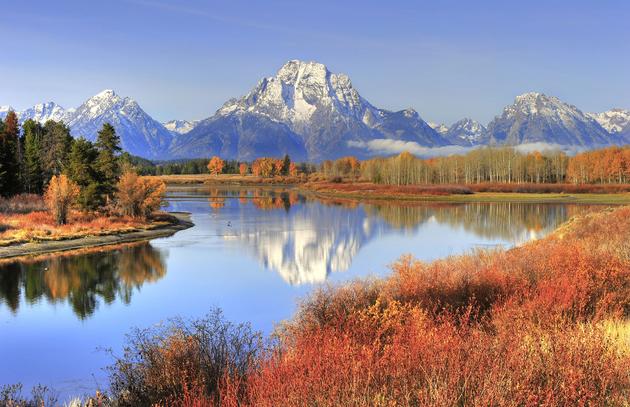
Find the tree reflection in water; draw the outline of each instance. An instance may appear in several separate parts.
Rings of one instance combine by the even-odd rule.
[[[0,263],[0,301],[6,304],[15,314],[18,310],[22,297],[29,304],[37,303],[44,299],[52,303],[68,302],[78,317],[84,319],[92,315],[100,303],[110,304],[117,300],[129,304],[134,290],[139,290],[146,282],[154,282],[165,276],[166,270],[163,254],[145,241],[112,249],[84,252],[77,254],[64,254],[29,260]]]

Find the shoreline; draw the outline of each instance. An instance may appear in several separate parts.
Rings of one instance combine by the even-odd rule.
[[[476,192],[469,194],[393,194],[379,191],[367,192],[340,191],[332,189],[317,189],[307,186],[297,186],[296,190],[301,193],[324,199],[349,199],[363,202],[368,201],[387,201],[457,203],[499,203],[503,202],[522,203],[562,203],[585,204],[618,205],[630,205],[630,193],[532,193],[510,192]]]
[[[522,193],[477,193],[466,195],[457,194],[445,195],[390,195],[355,193],[346,193],[330,191],[316,191],[308,189],[299,189],[299,192],[319,198],[326,199],[347,199],[359,201],[393,201],[416,202],[457,203],[499,203],[503,202],[514,203],[558,203],[581,204],[614,205],[630,205],[630,194],[562,194],[554,193],[544,194]]]
[[[114,234],[99,236],[89,236],[73,239],[37,242],[32,242],[9,246],[0,247],[0,259],[7,259],[11,258],[77,250],[81,249],[114,245],[171,236],[179,231],[187,229],[195,225],[191,221],[190,213],[186,212],[169,212],[167,213],[177,219],[177,223],[160,226],[150,229]]]
[[[247,188],[289,188],[305,195],[309,195],[316,198],[329,199],[333,198],[363,201],[402,201],[406,202],[487,203],[509,202],[520,203],[565,203],[582,204],[625,205],[630,204],[630,192],[477,192],[463,194],[451,193],[412,193],[404,192],[394,193],[384,190],[383,186],[375,185],[375,190],[336,190],[333,184],[317,182],[291,182],[297,180],[289,178],[278,179],[249,176],[225,175],[214,176],[205,174],[197,175],[183,175],[155,176],[165,182],[170,190],[194,188],[232,187]],[[348,183],[340,183],[346,188],[358,184]],[[442,186],[432,186],[439,190]],[[464,184],[456,187],[466,187]]]

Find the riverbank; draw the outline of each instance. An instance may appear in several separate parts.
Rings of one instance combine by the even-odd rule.
[[[179,186],[184,187],[198,186],[203,187],[233,186],[254,187],[283,187],[292,188],[304,194],[326,199],[339,198],[363,201],[425,201],[462,203],[473,202],[558,203],[601,204],[619,205],[630,204],[630,186],[610,184],[593,185],[551,184],[509,184],[493,183],[462,185],[408,185],[396,186],[344,180],[340,182],[322,181],[322,177],[318,175],[308,177],[276,177],[268,178],[249,175],[244,176],[231,174],[212,175],[208,174],[195,174],[191,175],[167,175],[154,177],[165,182],[171,190]]]
[[[476,202],[561,203],[606,204],[619,205],[630,204],[630,192],[618,189],[624,192],[606,192],[606,186],[602,186],[598,193],[578,191],[589,191],[589,188],[578,189],[574,188],[577,192],[555,192],[549,186],[541,185],[538,189],[551,192],[499,192],[500,188],[493,188],[487,185],[453,185],[430,185],[424,186],[420,185],[396,186],[359,182],[344,182],[340,183],[326,182],[308,182],[297,187],[300,192],[322,198],[340,198],[366,201],[389,200],[449,202],[457,203]],[[519,190],[519,185],[514,185],[514,190]]]
[[[3,245],[0,249],[0,259],[43,254],[48,253],[114,245],[170,236],[175,233],[193,226],[188,213],[176,212],[171,212],[157,215],[149,222],[124,223],[125,226],[105,228],[86,228],[54,236],[30,236],[26,242],[26,238],[5,239],[0,241]]]
[[[254,186],[279,185],[296,185],[306,181],[305,177],[278,176],[272,177],[263,177],[251,175],[225,174],[216,175],[206,174],[193,174],[183,175],[165,175],[147,176],[147,178],[152,178],[160,180],[169,185],[201,184],[208,185],[233,185],[237,186],[241,185]]]

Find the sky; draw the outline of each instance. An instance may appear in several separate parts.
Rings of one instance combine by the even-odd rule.
[[[86,99],[104,89],[113,89],[120,95],[132,97],[157,120],[208,118],[228,99],[246,94],[262,77],[271,76],[290,58],[322,62],[333,72],[348,74],[359,93],[377,107],[396,110],[412,107],[427,121],[450,123],[467,116],[486,124],[520,93],[537,91],[558,97],[586,111],[603,111],[615,107],[630,108],[630,1],[371,1],[280,1],[112,0],[99,2],[79,0],[39,1],[0,0],[0,36],[3,40],[0,61],[0,105],[11,105],[18,111],[44,101],[54,101],[65,107],[77,107]]]

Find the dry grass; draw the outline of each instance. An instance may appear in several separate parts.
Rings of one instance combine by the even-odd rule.
[[[10,198],[6,198],[0,197],[0,213],[4,214],[25,213],[47,210],[42,196],[35,194],[21,194]]]
[[[71,213],[68,224],[64,225],[57,225],[49,212],[43,211],[38,211],[25,214],[0,214],[0,223],[1,227],[0,238],[0,246],[5,246],[30,242],[74,239],[89,236],[102,236],[151,229],[169,224],[173,222],[170,216],[162,214],[157,214],[150,219],[144,220],[121,216],[110,216],[98,214],[88,214],[76,211]]]

